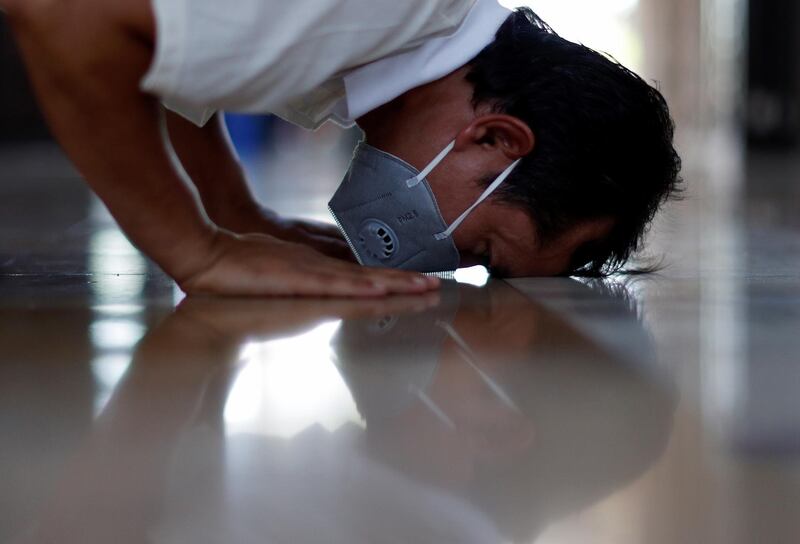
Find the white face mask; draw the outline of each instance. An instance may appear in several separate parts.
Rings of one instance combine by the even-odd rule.
[[[360,263],[365,266],[406,269],[421,272],[447,272],[457,269],[460,263],[460,256],[451,236],[474,210],[495,192],[521,161],[516,161],[505,170],[464,213],[449,226],[445,222],[426,178],[455,147],[453,140],[421,173],[397,157],[362,142],[356,149],[353,159],[341,185],[329,203],[329,208],[344,236]]]

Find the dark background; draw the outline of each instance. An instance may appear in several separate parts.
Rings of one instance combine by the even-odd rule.
[[[48,137],[48,132],[39,112],[26,79],[25,72],[12,39],[7,25],[4,16],[0,13],[0,142],[41,139]]]

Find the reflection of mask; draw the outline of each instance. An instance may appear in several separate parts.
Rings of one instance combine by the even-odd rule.
[[[448,227],[445,222],[426,178],[453,149],[456,142],[450,143],[421,173],[397,157],[362,142],[357,148],[349,169],[341,185],[329,203],[329,208],[344,236],[360,263],[366,266],[403,269],[429,273],[453,271],[458,268],[461,259],[451,236],[465,219],[505,181],[519,162],[514,162],[488,187],[475,203]]]
[[[470,368],[476,372],[481,380],[503,404],[514,411],[520,412],[511,398],[501,386],[487,373],[479,365],[477,356],[468,344],[454,328],[448,323],[444,322],[440,322],[436,324],[443,329],[458,348],[458,352],[461,358]]]
[[[458,355],[478,376],[500,402],[513,411],[519,411],[508,394],[480,366],[477,356],[452,325],[459,303],[458,286],[446,282],[442,291],[442,303],[431,311],[403,316],[388,316],[378,319],[344,321],[333,343],[338,367],[355,398],[360,412],[369,423],[396,417],[419,400],[446,428],[455,429],[455,424],[448,414],[428,396],[428,390],[436,375],[443,341],[448,338],[456,344]]]
[[[417,399],[410,391],[425,391],[435,376],[446,332],[436,323],[453,321],[460,303],[459,287],[451,282],[444,282],[440,291],[441,301],[436,307],[425,312],[363,319],[350,319],[344,320],[332,342],[337,367],[352,393],[360,412],[368,423],[391,419],[408,409]]]

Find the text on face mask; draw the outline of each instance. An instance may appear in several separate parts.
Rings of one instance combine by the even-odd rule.
[[[416,210],[412,210],[396,217],[401,226],[402,225],[418,218],[419,214]]]

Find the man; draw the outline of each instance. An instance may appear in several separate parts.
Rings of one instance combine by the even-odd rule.
[[[492,0],[410,0],[405,2],[338,0],[238,0],[232,4],[209,0],[0,0],[8,11],[35,88],[53,132],[131,240],[191,294],[376,296],[391,293],[414,293],[436,288],[437,279],[394,269],[363,267],[339,259],[343,245],[330,228],[284,220],[254,203],[214,110],[272,111],[311,129],[328,120],[359,124],[367,137],[331,206],[360,262],[385,264],[402,254],[400,266],[426,271],[441,265],[486,263],[500,276],[595,274],[621,266],[638,244],[657,208],[676,189],[679,160],[672,146],[673,126],[663,97],[631,72],[591,50],[561,39],[528,9],[511,13]],[[161,100],[183,117],[166,113],[170,147],[162,132]],[[188,180],[197,188],[202,206],[197,202]],[[400,187],[407,172],[407,195]]]

